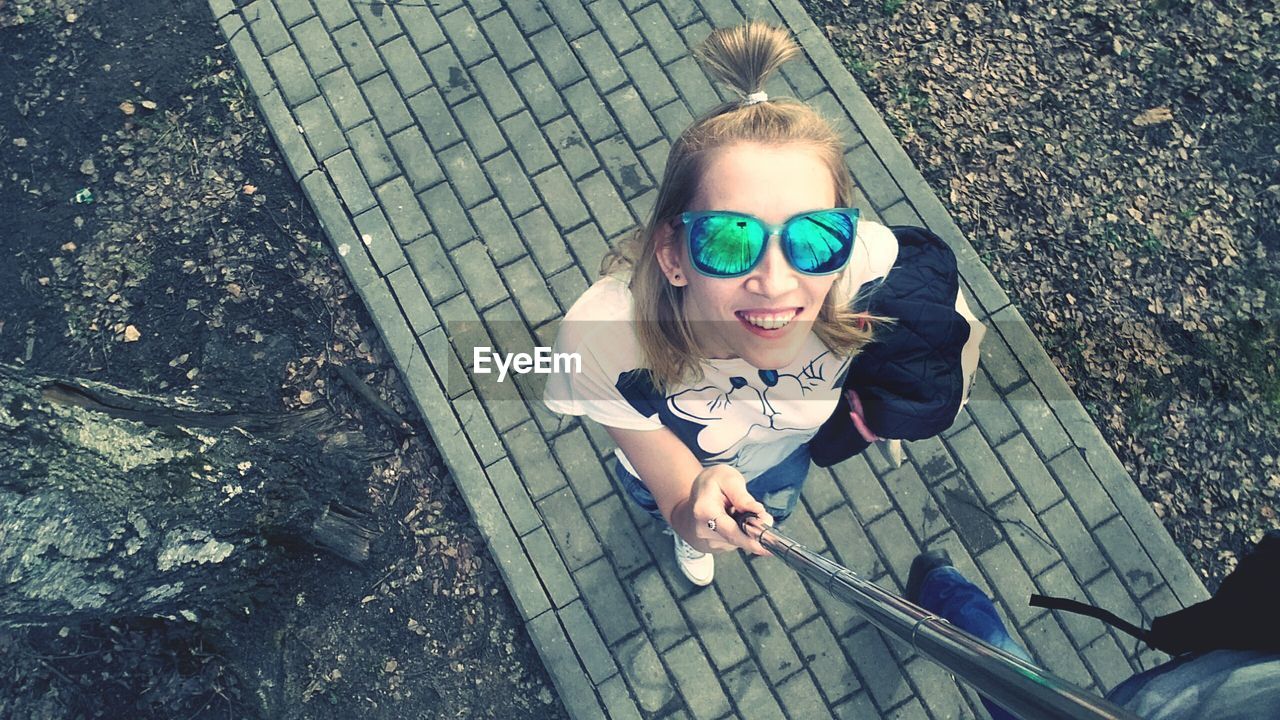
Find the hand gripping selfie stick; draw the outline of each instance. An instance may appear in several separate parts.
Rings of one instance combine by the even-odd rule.
[[[742,513],[734,516],[743,531],[806,578],[820,584],[834,595],[857,608],[877,628],[896,637],[1023,720],[1086,720],[1113,719],[1139,720],[1138,716],[979,639],[945,620],[862,578],[847,568],[810,551],[799,543],[758,520],[754,514]]]

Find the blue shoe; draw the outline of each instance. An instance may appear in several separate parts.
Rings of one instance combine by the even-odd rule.
[[[916,556],[911,565],[905,591],[905,599],[914,604],[918,605],[921,591],[925,579],[930,572],[941,567],[952,566],[952,561],[948,553],[944,550],[922,552]]]

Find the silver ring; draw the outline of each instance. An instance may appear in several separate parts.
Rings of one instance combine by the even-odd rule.
[[[717,527],[717,522],[715,518],[707,520],[707,526],[711,531],[715,531]]]

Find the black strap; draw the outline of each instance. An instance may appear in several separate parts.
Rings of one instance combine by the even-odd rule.
[[[1054,610],[1060,610],[1093,617],[1118,629],[1146,643],[1151,646],[1151,634],[1149,630],[1134,625],[1126,621],[1109,611],[1081,602],[1069,599],[1032,594],[1028,604],[1034,607],[1042,607]]]

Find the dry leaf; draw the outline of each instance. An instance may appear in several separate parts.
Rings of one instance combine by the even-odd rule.
[[[315,401],[314,394],[309,390],[304,389],[299,394],[299,402],[304,405],[310,405]]]
[[[1133,123],[1138,126],[1142,127],[1164,123],[1172,120],[1172,115],[1171,111],[1168,107],[1160,106],[1162,107],[1151,108],[1146,110],[1138,116],[1134,118]]]
[[[133,103],[129,101],[124,101],[119,104],[119,108],[121,112],[128,116],[133,115],[136,111],[135,107]]]
[[[141,335],[138,329],[133,325],[128,325],[124,331],[123,338],[125,342],[135,342],[140,339]]]
[[[236,297],[240,297],[242,293],[242,288],[236,283],[230,283],[227,288],[232,295]]]
[[[247,195],[252,195],[257,191],[257,187],[251,184],[245,184],[243,187],[243,192]]]
[[[156,110],[158,106],[154,101],[148,100],[144,100],[140,102],[140,103],[143,108],[149,110]]]

